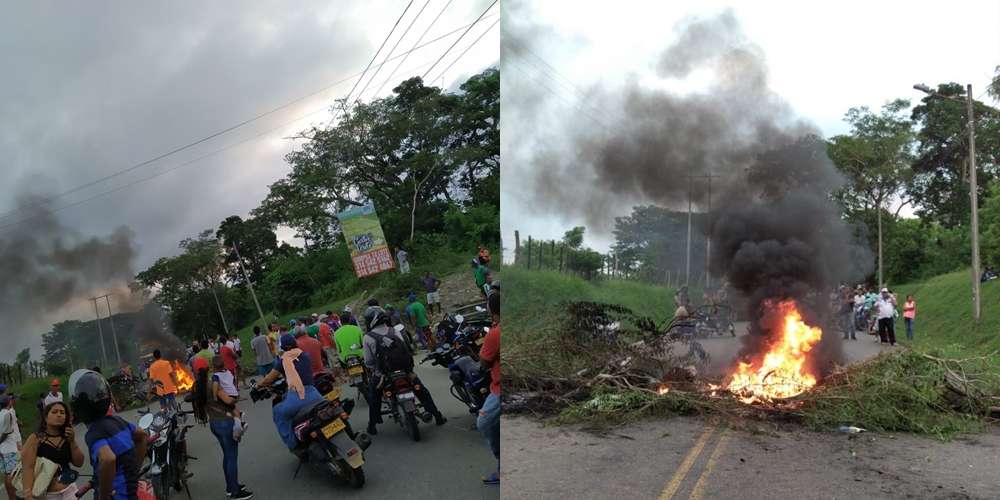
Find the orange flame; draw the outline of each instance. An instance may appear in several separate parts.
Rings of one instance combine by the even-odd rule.
[[[822,329],[807,325],[803,320],[794,301],[788,300],[775,304],[767,304],[781,316],[781,336],[771,344],[768,352],[761,358],[748,363],[740,362],[738,368],[732,375],[727,387],[729,391],[744,403],[764,402],[797,395],[815,386],[817,381],[814,375],[803,370],[809,353],[822,336]]]
[[[177,381],[177,386],[178,392],[185,392],[191,390],[194,384],[194,378],[189,371],[184,368],[177,360],[173,361],[175,374]]]
[[[656,391],[658,395],[662,395],[667,394],[670,390],[669,386],[665,384],[661,384]]]

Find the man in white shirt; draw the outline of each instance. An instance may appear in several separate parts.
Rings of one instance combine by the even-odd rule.
[[[53,379],[50,384],[50,392],[46,394],[45,398],[43,400],[43,407],[47,406],[54,402],[63,402],[63,396],[60,390],[60,381],[57,379]]]
[[[16,396],[12,394],[0,395],[0,473],[4,473],[4,485],[9,499],[16,499],[16,490],[13,485],[12,480],[13,472],[20,460],[20,454],[22,442],[14,406]]]
[[[878,321],[878,330],[881,343],[889,342],[891,346],[895,346],[894,320],[896,301],[895,297],[891,294],[887,288],[882,288],[880,297],[876,300],[876,309]]]
[[[406,274],[410,271],[410,266],[407,259],[408,254],[401,246],[398,250],[396,255],[399,262],[400,270],[400,274]]]

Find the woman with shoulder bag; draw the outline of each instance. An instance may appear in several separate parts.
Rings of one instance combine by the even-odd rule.
[[[238,398],[230,396],[223,387],[218,377],[209,375],[209,369],[200,369],[195,375],[194,397],[193,404],[196,417],[203,422],[207,421],[212,433],[218,440],[223,453],[223,470],[226,483],[226,490],[231,500],[249,500],[255,495],[238,482],[238,449],[239,443],[234,437],[236,403]],[[213,368],[220,373],[225,371],[220,357],[214,357]]]
[[[50,403],[44,407],[38,430],[27,438],[22,448],[21,491],[29,498],[75,500],[78,489],[75,484],[77,473],[70,466],[82,467],[84,460],[84,453],[77,445],[70,411],[67,405],[60,401]],[[36,470],[41,474],[36,477]],[[39,465],[44,460],[48,462]]]

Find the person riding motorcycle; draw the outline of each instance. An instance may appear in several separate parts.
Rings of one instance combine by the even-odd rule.
[[[136,498],[138,489],[139,472],[146,455],[147,435],[143,430],[119,417],[108,414],[112,403],[110,386],[101,374],[93,371],[81,369],[70,376],[70,406],[75,417],[87,426],[85,439],[93,469],[98,498],[120,500]]]
[[[440,426],[448,422],[436,406],[428,389],[413,372],[412,352],[409,348],[404,337],[398,332],[390,328],[391,321],[389,315],[382,311],[378,311],[368,323],[368,332],[364,334],[363,342],[364,360],[372,375],[369,404],[369,423],[367,429],[368,434],[373,435],[377,434],[376,424],[382,423],[381,412],[383,380],[389,371],[401,370],[409,373],[414,387],[414,392],[426,411],[435,417],[436,424]],[[384,359],[379,359],[378,353],[380,344],[384,350],[402,347],[409,356],[408,366],[385,366]]]
[[[298,348],[295,338],[291,335],[286,335],[280,338],[280,345],[283,353],[272,369],[258,385],[265,387],[270,386],[280,377],[284,377],[288,385],[288,390],[284,400],[273,407],[273,421],[282,440],[290,450],[294,450],[297,444],[297,439],[293,430],[293,417],[302,408],[311,402],[323,398],[315,387],[309,355]]]

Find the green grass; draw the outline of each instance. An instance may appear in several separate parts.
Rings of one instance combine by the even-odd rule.
[[[613,280],[588,281],[574,275],[550,271],[536,271],[513,267],[504,267],[501,271],[503,275],[503,288],[512,292],[504,294],[503,319],[506,334],[512,336],[533,335],[537,332],[554,326],[559,318],[560,305],[566,302],[579,301],[592,301],[619,305],[630,308],[635,313],[662,321],[673,311],[673,289],[633,281]]]

